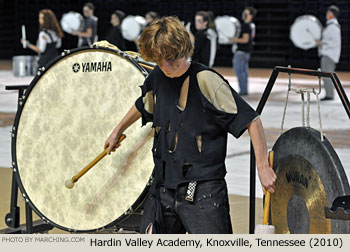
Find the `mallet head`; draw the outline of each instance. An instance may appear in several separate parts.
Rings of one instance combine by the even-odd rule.
[[[69,179],[65,181],[65,185],[68,189],[72,189],[74,187],[74,183],[73,183],[72,179]]]

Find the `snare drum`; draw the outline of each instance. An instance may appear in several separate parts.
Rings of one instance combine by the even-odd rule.
[[[241,27],[239,20],[237,18],[229,16],[219,16],[214,20],[215,24],[218,35],[218,43],[221,44],[231,44],[233,43],[229,42],[228,38],[236,38],[239,36]]]
[[[12,58],[13,72],[13,73],[15,77],[34,76],[37,72],[38,65],[37,60],[37,56],[21,55],[23,56],[15,56]]]
[[[72,12],[70,12],[63,14],[61,21],[61,26],[64,31],[70,34],[74,31],[79,31],[83,23],[83,18],[81,14],[80,13],[71,11]]]
[[[130,15],[123,19],[123,20],[121,24],[122,36],[127,40],[131,41],[135,41],[139,36],[146,26],[146,21],[144,17],[140,16],[132,16]]]
[[[299,48],[306,50],[313,48],[317,46],[315,40],[320,40],[321,38],[322,30],[322,26],[318,19],[314,16],[310,15],[304,15],[297,18],[296,19],[292,25],[290,29],[290,38],[294,45]]]
[[[22,104],[17,112],[13,129],[12,146],[13,165],[17,172],[17,179],[24,198],[42,219],[56,227],[70,232],[87,232],[96,230],[123,222],[141,207],[149,187],[149,181],[154,166],[151,152],[153,136],[150,126],[141,128],[141,122],[137,122],[125,131],[127,138],[116,151],[99,162],[70,189],[65,188],[65,181],[75,175],[103,150],[104,142],[114,128],[141,94],[140,85],[142,85],[148,73],[137,61],[124,52],[108,48],[95,46],[94,48],[75,49],[52,62],[36,76],[28,88]]]

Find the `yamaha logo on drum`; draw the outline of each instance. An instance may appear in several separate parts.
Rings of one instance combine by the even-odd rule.
[[[76,64],[73,64],[72,68],[73,72],[77,73],[80,69],[80,67],[79,63],[74,63]]]
[[[81,63],[82,68],[82,72],[103,72],[112,71],[112,65],[110,61],[108,62],[91,62]],[[72,68],[75,73],[79,71],[80,69],[80,65],[79,63],[75,63]]]

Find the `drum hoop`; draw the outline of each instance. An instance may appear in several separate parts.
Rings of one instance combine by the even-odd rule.
[[[310,20],[310,19],[315,22],[322,28],[322,25],[318,18],[312,15],[306,14],[308,15],[303,15],[296,18],[291,26],[292,27],[295,23],[301,21],[299,20],[308,19]]]
[[[17,131],[21,115],[27,99],[31,92],[34,87],[40,79],[43,74],[55,64],[63,59],[72,55],[73,54],[93,49],[95,50],[106,51],[114,53],[118,56],[128,60],[146,77],[148,76],[148,72],[141,66],[128,54],[122,51],[118,51],[110,48],[93,45],[94,46],[88,47],[83,47],[74,49],[66,52],[50,61],[44,69],[39,70],[37,74],[31,82],[27,89],[22,97],[22,104],[18,108],[11,133],[11,146],[12,162],[12,166],[15,172],[15,178],[22,195],[33,211],[45,222],[53,226],[58,228],[69,232],[80,233],[93,232],[113,226],[125,219],[136,210],[138,209],[145,198],[151,185],[152,175],[150,178],[142,192],[135,201],[129,209],[125,209],[124,214],[105,226],[87,230],[77,230],[68,228],[60,225],[52,221],[43,214],[41,212],[34,204],[27,193],[24,187],[18,170],[16,150],[17,144],[16,145],[17,137]]]

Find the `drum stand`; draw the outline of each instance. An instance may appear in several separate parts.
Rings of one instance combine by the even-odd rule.
[[[279,73],[288,73],[289,77],[292,74],[297,74],[315,76],[319,78],[329,78],[331,79],[344,108],[350,120],[350,104],[347,96],[336,73],[316,71],[314,70],[302,69],[287,67],[282,67],[276,66],[273,71],[268,82],[261,99],[256,110],[260,116],[277,78]],[[252,143],[251,142],[250,151],[250,183],[249,214],[249,233],[252,234],[254,233],[255,223],[255,200],[256,190],[255,192],[256,184],[256,162]],[[344,207],[344,205],[350,205],[349,201],[349,196],[347,196],[346,201],[342,199],[343,204],[334,202],[333,204],[332,211],[327,207],[325,207],[325,215],[327,218],[349,220],[350,218],[350,207]]]
[[[10,211],[5,217],[5,222],[9,228],[0,231],[0,233],[11,234],[16,234],[27,233],[27,234],[43,232],[50,230],[54,227],[48,224],[47,224],[40,220],[33,222],[32,217],[32,209],[27,201],[25,202],[26,214],[26,225],[20,225],[20,209],[17,204],[18,196],[18,186],[16,173],[16,169],[12,169],[12,181],[11,196]],[[5,90],[18,90],[18,107],[21,101],[24,91],[29,85],[18,85],[16,86],[6,86]]]

